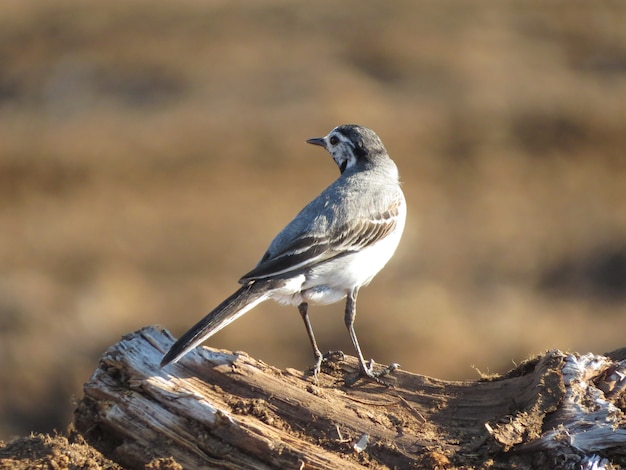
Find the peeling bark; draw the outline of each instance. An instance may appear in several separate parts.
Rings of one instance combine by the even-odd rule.
[[[626,420],[624,414],[626,378],[626,362],[618,351],[614,356],[580,355],[551,351],[524,363],[503,376],[464,382],[443,381],[398,370],[392,374],[393,388],[363,381],[347,388],[343,382],[359,370],[355,357],[332,358],[325,362],[317,384],[301,372],[290,369],[279,370],[244,354],[199,347],[177,363],[159,370],[158,363],[173,341],[168,332],[150,326],[125,337],[105,353],[87,385],[75,414],[75,424],[89,442],[113,460],[127,467],[141,468],[153,459],[171,457],[185,468],[201,467],[234,469],[293,468],[346,469],[369,468],[582,468],[615,468],[626,463]]]

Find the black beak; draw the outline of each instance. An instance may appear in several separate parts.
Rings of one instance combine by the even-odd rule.
[[[325,147],[325,143],[324,138],[312,138],[305,141],[307,142],[307,143],[320,146]]]

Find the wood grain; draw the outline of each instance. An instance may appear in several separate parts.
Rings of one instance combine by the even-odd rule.
[[[576,468],[590,462],[624,464],[623,448],[626,444],[626,422],[623,411],[626,363],[606,356],[567,354],[554,350],[526,362],[504,375],[463,382],[449,382],[398,370],[391,376],[392,388],[361,380],[349,388],[343,383],[358,371],[355,357],[331,358],[325,362],[317,384],[301,371],[277,369],[244,354],[199,347],[177,363],[161,369],[157,366],[173,339],[168,332],[155,327],[147,327],[125,337],[105,353],[85,389],[75,415],[75,425],[103,454],[129,468],[140,468],[158,458],[171,457],[185,468],[262,469],[266,468],[327,469],[390,468],[458,468],[462,467],[519,468]]]

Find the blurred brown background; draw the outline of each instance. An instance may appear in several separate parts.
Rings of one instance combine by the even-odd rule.
[[[378,2],[357,0],[343,2],[93,1],[64,0],[53,2],[3,1],[0,23],[0,437],[65,427],[71,418],[72,404],[105,349],[126,333],[148,324],[161,324],[178,336],[237,287],[236,280],[256,263],[277,231],[339,174],[328,154],[303,142],[343,123],[360,123],[376,130],[399,166],[409,206],[409,221],[399,251],[384,271],[361,294],[356,328],[366,355],[382,363],[397,361],[407,370],[448,379],[477,378],[477,372],[504,371],[534,353],[553,348],[600,353],[626,345],[626,2],[477,2],[463,0]],[[304,369],[312,363],[309,345],[297,310],[266,303],[210,339],[210,346],[245,351],[273,365]],[[343,323],[343,305],[312,308],[312,321],[322,348],[354,353]]]

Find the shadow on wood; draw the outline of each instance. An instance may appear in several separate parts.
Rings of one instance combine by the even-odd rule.
[[[608,468],[626,463],[626,393],[626,363],[623,352],[603,356],[568,354],[553,350],[526,362],[505,375],[464,382],[443,381],[398,370],[391,376],[395,386],[389,388],[363,380],[348,388],[343,380],[358,371],[355,357],[331,359],[325,362],[317,384],[298,370],[278,370],[244,354],[199,347],[177,363],[159,370],[158,363],[174,340],[168,332],[152,326],[128,335],[107,351],[84,390],[84,395],[75,413],[75,425],[88,441],[110,458],[127,467],[140,468],[154,459],[171,457],[184,468],[280,469],[435,468]]]

